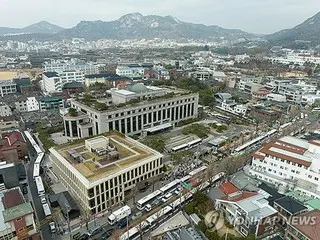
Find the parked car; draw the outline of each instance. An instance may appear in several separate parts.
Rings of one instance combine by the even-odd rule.
[[[78,237],[77,240],[88,240],[89,238],[89,237],[88,233],[84,233]]]
[[[90,237],[95,235],[99,233],[100,231],[101,233],[101,229],[102,230],[100,226],[96,228],[89,231],[88,234]]]
[[[123,228],[127,226],[127,219],[126,218],[122,220],[117,223],[117,228],[119,229]]]
[[[55,222],[50,222],[49,225],[51,233],[55,233],[56,231],[56,227]]]
[[[107,240],[111,235],[112,237],[112,235],[114,231],[113,227],[112,229],[110,229],[104,232],[101,237],[102,240]]]
[[[44,204],[48,201],[46,201],[46,197],[45,196],[41,196],[40,199],[42,204]]]

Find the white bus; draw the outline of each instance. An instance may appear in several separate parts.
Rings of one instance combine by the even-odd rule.
[[[172,207],[171,206],[167,206],[163,208],[157,212],[146,219],[147,225],[148,223],[149,228],[151,228],[151,229],[156,226],[157,222],[166,215],[172,211]]]
[[[172,152],[176,152],[182,150],[188,149],[189,145],[187,144],[183,144],[172,148],[171,150]]]
[[[50,216],[52,214],[51,211],[50,207],[47,203],[42,205],[43,207],[44,212],[46,217]]]
[[[146,221],[142,221],[142,222],[137,225],[137,226],[130,229],[120,236],[119,240],[133,240],[140,239],[140,234],[145,233],[148,231],[144,229],[146,229],[148,225]],[[140,229],[140,233],[139,231]]]
[[[42,160],[44,156],[44,153],[42,152],[39,154],[38,155],[36,159],[35,164],[39,164],[40,165]]]
[[[199,139],[194,140],[188,143],[188,149],[192,149],[192,148],[196,147],[202,143],[202,139],[199,138]]]
[[[40,147],[36,144],[37,145],[33,145],[34,148],[38,156],[40,153],[44,153],[43,152]]]
[[[137,208],[141,211],[142,209],[143,211],[146,206],[146,205],[151,203],[155,200],[156,200],[158,196],[162,194],[163,193],[159,190],[156,190],[156,191],[144,197],[138,201],[137,202],[136,207],[137,205]]]
[[[38,191],[38,195],[40,196],[45,194],[45,191],[42,179],[39,175],[38,177],[35,177],[36,186]]]
[[[35,181],[35,178],[40,176],[40,164],[34,164],[33,177]]]
[[[205,174],[206,170],[207,170],[207,166],[203,166],[194,170],[189,173],[189,176],[192,178],[196,177],[201,176],[204,174]]]
[[[32,146],[36,145],[36,143],[29,131],[24,131],[24,133],[27,138]]]
[[[164,186],[165,187],[160,188],[161,193],[164,194],[174,191],[179,185],[180,187],[180,179],[177,179],[173,181]]]

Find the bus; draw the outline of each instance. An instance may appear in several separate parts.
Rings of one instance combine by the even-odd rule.
[[[201,167],[196,169],[190,172],[189,175],[191,178],[195,178],[201,176],[202,176],[206,173],[207,167],[208,166],[203,166]]]
[[[50,216],[52,214],[51,211],[50,207],[47,203],[42,205],[43,207],[44,212],[46,217]]]
[[[36,144],[34,145],[33,146],[38,156],[40,153],[44,153],[43,152],[40,147]]]
[[[45,191],[42,179],[39,175],[38,177],[35,177],[36,186],[38,191],[38,195],[41,196],[45,194]]]
[[[148,225],[146,221],[142,221],[142,222],[137,225],[137,226],[130,229],[124,233],[120,236],[119,240],[133,240],[140,239],[140,235],[147,232],[147,230],[143,231],[143,230],[147,228]]]
[[[166,206],[160,210],[152,215],[146,219],[146,221],[148,225],[149,229],[151,229],[155,227],[157,223],[160,219],[161,218],[162,218],[172,211],[172,207],[170,206]]]
[[[137,207],[141,212],[142,209],[143,211],[146,206],[146,205],[151,203],[159,197],[162,193],[160,190],[156,190],[156,191],[144,197],[138,201],[136,205]]]
[[[33,178],[35,181],[35,178],[40,176],[40,164],[34,164],[33,174]]]
[[[39,164],[40,165],[42,160],[44,156],[44,154],[42,151],[37,157],[35,163],[35,164]]]
[[[172,148],[171,151],[174,152],[180,151],[183,150],[188,149],[189,145],[187,144],[183,144]]]
[[[202,139],[199,138],[199,139],[194,140],[188,143],[188,149],[191,149],[198,146],[202,143]]]
[[[177,179],[173,181],[164,186],[165,187],[160,188],[160,192],[161,190],[162,195],[172,192],[179,186],[180,186],[180,179]]]
[[[32,146],[37,145],[37,144],[33,138],[29,131],[24,131],[24,133],[27,138]]]

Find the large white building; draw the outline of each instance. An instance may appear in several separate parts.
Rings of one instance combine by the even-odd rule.
[[[293,137],[287,136],[265,145],[252,155],[252,162],[250,170],[250,173],[257,178],[275,185],[283,191],[297,190],[300,194],[310,196],[316,198],[320,198],[320,141],[308,141]]]
[[[114,130],[130,135],[151,132],[171,127],[181,121],[198,117],[198,107],[199,95],[178,91],[169,93],[164,89],[149,87],[139,84],[130,88],[130,90],[117,90],[111,91],[112,99],[107,110],[100,111],[92,106],[88,106],[79,101],[71,100],[71,107],[76,109],[78,113],[75,117],[68,114],[63,114],[65,134],[69,139],[74,139],[86,137]]]
[[[163,166],[162,161],[163,155],[138,142],[119,133],[115,132],[111,132],[100,136],[86,140],[81,143],[73,144],[61,147],[51,148],[50,153],[53,165],[53,171],[62,183],[75,198],[85,212],[96,214],[105,211],[111,207],[119,204],[125,200],[127,194],[132,194],[137,183],[145,181],[150,183],[152,178],[160,174]]]
[[[282,57],[277,57],[270,59],[273,61],[279,63],[285,64],[287,65],[292,64],[296,64],[302,66],[307,62],[313,63],[316,64],[320,64],[320,57],[314,55],[311,53],[292,52],[294,51],[286,53],[286,55]]]
[[[26,98],[22,98],[15,102],[16,111],[17,109],[20,112],[26,112],[39,111],[39,103],[36,97],[28,97]]]
[[[143,67],[139,66],[134,67],[124,66],[118,66],[116,69],[116,73],[117,75],[126,77],[131,78],[143,78],[145,73],[145,71]]]
[[[64,71],[59,73],[55,72],[44,72],[43,75],[43,90],[46,92],[51,93],[58,92],[62,92],[63,86],[67,83],[74,82],[78,82],[83,84],[85,79],[84,75],[81,71],[77,70],[72,70],[68,71]]]
[[[99,73],[99,66],[93,63],[89,63],[76,59],[72,59],[70,60],[54,60],[43,63],[44,72],[55,72],[60,73],[66,71],[79,71],[83,74],[86,75],[95,74]]]

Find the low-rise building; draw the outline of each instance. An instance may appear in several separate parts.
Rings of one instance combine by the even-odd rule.
[[[101,136],[92,138],[76,144],[70,144],[66,146],[53,148],[50,149],[50,155],[52,160],[54,172],[61,182],[77,200],[83,210],[95,214],[105,211],[111,207],[120,204],[135,187],[138,182],[145,181],[161,173],[162,166],[162,155],[154,150],[134,140],[116,132],[110,132]]]
[[[294,240],[315,240],[319,239],[320,233],[320,210],[315,210],[301,214],[291,221],[289,223],[285,233],[285,239]]]
[[[32,206],[30,202],[26,202],[19,188],[13,188],[15,189],[6,190],[1,193],[0,210],[1,214],[0,219],[0,239],[21,239],[36,240],[40,239],[36,227],[34,216],[34,211]]]
[[[102,74],[86,75],[85,78],[85,85],[88,87],[96,83],[102,83],[115,88],[119,86],[119,85],[123,86],[127,84],[127,82],[131,82],[131,79],[126,77],[115,74],[107,73],[100,73]]]
[[[12,116],[12,111],[10,107],[5,103],[4,102],[0,102],[0,116],[3,117],[8,116]]]
[[[37,101],[39,101],[39,107],[40,111],[44,111],[53,109],[57,109],[64,108],[64,99],[60,97],[43,97],[45,98],[41,98]]]
[[[299,192],[300,195],[304,195],[315,198],[320,198],[320,165],[318,160],[320,152],[320,142],[316,140],[311,140],[309,141],[290,136],[286,136],[265,145],[252,155],[252,162],[250,170],[250,174],[260,179],[276,186],[284,192],[294,189]]]
[[[238,115],[243,116],[245,116],[247,110],[247,106],[240,104],[238,104],[234,101],[230,101],[226,102],[222,102],[220,108],[225,111]]]
[[[140,79],[144,77],[145,73],[145,69],[143,67],[139,66],[133,66],[135,67],[127,66],[118,66],[116,69],[116,74],[123,77],[127,77],[133,79],[140,78]]]
[[[270,122],[275,121],[281,117],[282,113],[282,112],[271,109],[271,108],[259,106],[255,106],[251,109],[250,113],[251,117],[252,117],[257,120],[266,122]]]
[[[0,161],[5,161],[9,163],[18,163],[21,161],[26,160],[26,159],[28,155],[28,147],[26,141],[21,133],[22,132],[15,131],[14,132],[10,132],[2,133],[1,137],[0,154]]]
[[[223,211],[225,218],[230,224],[234,226],[235,230],[245,237],[250,234],[254,234],[256,236],[260,236],[272,230],[274,226],[272,221],[269,221],[273,218],[277,216],[277,212],[274,208],[270,206],[264,195],[254,192],[241,191],[230,182],[226,182],[219,186],[219,190],[221,191],[224,196],[215,200],[215,205],[216,209]]]
[[[4,131],[18,129],[19,127],[19,122],[15,120],[13,116],[8,116],[6,117],[0,117],[0,131]]]
[[[12,80],[4,80],[0,81],[0,96],[2,97],[6,95],[15,94],[17,91],[17,87],[16,83]]]

